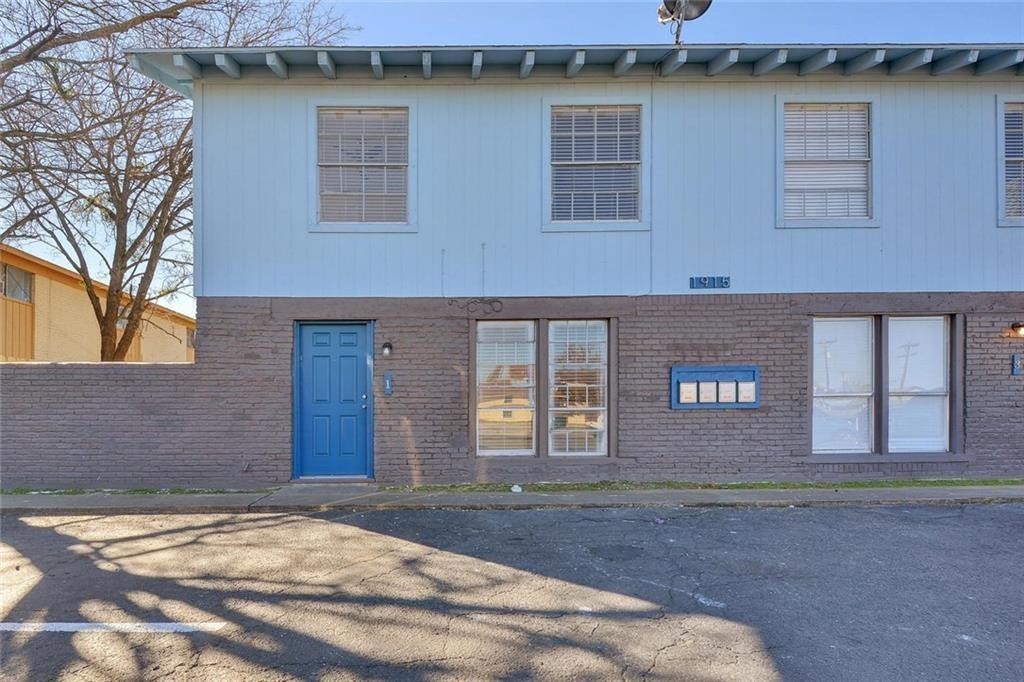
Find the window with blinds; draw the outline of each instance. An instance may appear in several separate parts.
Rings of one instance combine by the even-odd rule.
[[[603,105],[599,106],[552,106],[550,151],[551,171],[551,221],[556,222],[633,221],[640,220],[641,129],[639,105]]]
[[[785,103],[784,111],[784,218],[871,218],[871,165],[870,104],[864,103]]]
[[[1006,103],[1004,111],[1004,126],[1005,200],[1005,217],[1012,218],[1024,218],[1024,102],[1018,103]]]
[[[569,321],[551,321],[548,328],[549,342],[549,451],[550,455],[607,455],[608,398],[607,391],[608,367],[608,333],[607,322],[603,320],[573,320]]]
[[[317,133],[319,204],[319,223],[407,223],[408,216],[409,109],[405,108],[346,108],[330,107],[317,109],[318,128]]]
[[[482,321],[477,323],[476,338],[476,382],[477,446],[479,455],[532,455],[535,451],[534,442],[536,411],[536,335],[535,323],[531,321]]]

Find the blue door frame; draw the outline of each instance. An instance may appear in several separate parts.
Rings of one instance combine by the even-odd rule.
[[[326,476],[373,478],[373,426],[374,420],[373,383],[373,322],[314,322],[296,322],[294,329],[293,394],[293,479]],[[340,439],[345,436],[342,421],[354,415],[347,413],[352,405],[341,397],[343,370],[340,361],[349,358],[357,359],[353,377],[363,383],[355,385],[355,410],[364,414],[362,420],[355,418],[355,436],[357,452],[350,456],[343,452]],[[313,401],[314,382],[318,379],[327,379],[328,401]],[[357,340],[356,346],[343,347],[338,340],[342,338]],[[315,332],[317,346],[322,346],[323,353],[317,356],[312,345]],[[312,415],[313,408],[327,411],[324,415]],[[319,431],[314,433],[313,416],[317,417]],[[333,378],[338,378],[338,386],[333,383]],[[314,445],[320,451],[314,454]]]

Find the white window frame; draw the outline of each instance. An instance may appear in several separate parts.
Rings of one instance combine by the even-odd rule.
[[[870,390],[861,392],[843,392],[816,394],[814,390],[814,380],[816,368],[813,364],[816,358],[815,346],[811,346],[811,389],[810,393],[811,403],[811,454],[830,454],[867,455],[874,452],[878,426],[876,413],[878,404],[877,367],[878,328],[875,317],[871,315],[853,315],[851,316],[814,316],[811,321],[812,345],[815,333],[814,325],[819,320],[866,320],[869,325],[869,373],[871,380]],[[814,401],[820,398],[825,399],[868,399],[868,449],[814,449]]]
[[[861,314],[824,314],[811,316],[809,352],[810,356],[808,440],[812,461],[825,462],[944,461],[960,461],[963,455],[963,399],[962,386],[964,367],[962,358],[957,360],[957,348],[962,352],[962,340],[956,338],[963,333],[961,316],[942,312],[901,313],[892,315],[873,312]],[[873,386],[871,394],[872,412],[871,451],[815,449],[813,409],[814,393],[814,321],[820,319],[862,319],[872,319],[872,360]],[[891,361],[888,345],[890,321],[895,319],[940,318],[945,319],[945,353],[946,391],[913,393],[902,391],[890,392],[888,379]],[[944,395],[946,399],[946,449],[939,451],[929,450],[923,451],[890,449],[889,421],[890,417],[889,399],[891,395]]]
[[[479,354],[479,342],[474,338],[473,351],[473,362],[474,402],[472,406],[475,434],[474,448],[476,456],[485,458],[498,457],[535,457],[539,451],[538,437],[541,432],[540,421],[540,403],[541,397],[539,393],[541,350],[540,321],[535,319],[525,319],[499,320],[478,320],[470,327],[475,338],[479,333],[479,325],[490,323],[520,323],[532,325],[534,350],[533,355],[533,366],[534,370],[533,383],[534,400],[532,408],[532,449],[500,449],[483,450],[480,446],[480,419],[478,362]],[[509,409],[525,411],[523,407]]]
[[[892,390],[890,385],[885,385],[887,414],[883,416],[890,421],[892,412],[889,406],[893,398],[910,397],[941,397],[945,399],[945,423],[944,446],[941,450],[926,450],[922,452],[948,453],[951,449],[952,437],[951,409],[953,370],[951,360],[952,329],[949,315],[894,315],[886,317],[884,321],[886,325],[885,335],[887,346],[892,320],[941,320],[943,327],[943,364],[945,391],[930,391]],[[914,454],[922,451],[911,449],[893,448],[892,430],[890,425],[887,434],[886,452],[893,454]],[[891,377],[893,370],[893,357],[888,347],[882,352],[887,366],[887,377]]]
[[[881,190],[883,186],[880,169],[879,97],[875,95],[853,92],[846,94],[800,94],[776,96],[776,157],[775,161],[776,181],[776,228],[877,228],[881,226]],[[786,218],[784,209],[785,189],[785,104],[823,104],[867,104],[869,111],[869,141],[871,152],[869,173],[868,204],[869,217],[863,218],[846,217],[840,218]]]
[[[588,95],[577,95],[542,98],[542,151],[541,155],[542,205],[541,229],[545,232],[649,231],[651,227],[651,149],[650,140],[651,118],[651,95],[634,95],[612,96],[600,94]],[[626,221],[551,221],[552,201],[551,126],[552,122],[552,108],[560,106],[602,106],[607,105],[640,106],[640,174],[639,219]]]
[[[544,335],[547,346],[545,374],[546,378],[545,390],[547,405],[547,422],[543,425],[547,456],[554,458],[606,457],[609,453],[610,425],[610,404],[611,398],[609,393],[611,364],[610,320],[602,318],[567,318],[565,319],[549,319],[545,321],[546,330]],[[558,365],[552,360],[551,343],[551,328],[553,324],[574,323],[599,323],[603,326],[605,354],[603,368],[603,376],[604,406],[600,408],[582,407],[555,407],[554,400],[555,374],[558,368],[567,368],[567,364],[581,364],[579,363],[565,363]],[[556,452],[552,446],[553,429],[551,425],[552,415],[567,412],[595,412],[602,413],[604,417],[604,425],[602,446],[599,450],[587,451]]]
[[[414,97],[377,96],[310,98],[307,105],[307,153],[308,231],[328,233],[417,233],[417,204],[418,184],[417,161],[417,103]],[[321,222],[319,218],[318,108],[406,108],[408,112],[407,216],[406,222]]]
[[[1024,217],[1012,217],[1007,215],[1005,137],[1006,139],[1005,116],[1006,108],[1008,104],[1024,103],[1024,94],[1013,97],[1002,95],[996,95],[996,116],[997,146],[996,150],[997,168],[997,196],[998,214],[997,227],[1024,227]]]

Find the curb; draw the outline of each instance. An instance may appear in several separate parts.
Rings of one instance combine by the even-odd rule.
[[[996,496],[939,497],[931,498],[857,500],[853,499],[815,500],[707,500],[660,502],[566,502],[560,501],[523,503],[513,502],[445,502],[441,501],[416,503],[346,503],[310,505],[227,505],[160,507],[120,506],[115,505],[89,508],[73,507],[2,507],[0,515],[53,515],[80,516],[100,514],[108,515],[257,514],[291,513],[362,512],[431,510],[470,511],[503,511],[561,509],[633,509],[710,508],[799,508],[822,507],[941,506],[983,505],[1015,503],[1024,503],[1024,498],[1017,496],[994,495]]]

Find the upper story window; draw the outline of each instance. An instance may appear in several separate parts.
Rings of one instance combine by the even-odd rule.
[[[404,107],[379,108],[357,107],[319,107],[317,111],[318,217],[319,223],[408,223],[409,109]]]
[[[872,167],[871,116],[869,103],[800,103],[788,102],[784,104],[783,127],[784,166],[783,193],[783,218],[800,220],[867,219],[872,217]]]
[[[637,105],[552,106],[550,138],[551,187],[550,218],[551,223],[568,222],[596,222],[639,221],[641,216],[641,107]]]
[[[0,267],[0,294],[10,299],[22,301],[27,303],[32,301],[32,274],[24,270],[5,264]]]
[[[1004,105],[1003,118],[1003,144],[1004,178],[1004,218],[1013,219],[1024,219],[1024,102],[1009,102]]]

